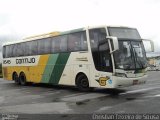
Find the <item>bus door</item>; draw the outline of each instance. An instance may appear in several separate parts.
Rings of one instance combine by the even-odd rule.
[[[108,77],[110,78],[113,72],[113,68],[112,63],[110,51],[108,42],[107,41],[103,44],[99,44],[101,40],[107,39],[106,38],[106,32],[105,28],[101,28],[97,29],[93,29],[89,30],[89,34],[91,46],[92,56],[94,64],[96,70],[94,75],[96,75],[92,77],[94,77],[94,79],[99,79],[100,76],[96,76],[98,74],[103,72],[107,72],[109,76]]]

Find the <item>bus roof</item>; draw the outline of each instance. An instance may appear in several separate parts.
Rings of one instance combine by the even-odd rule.
[[[78,28],[80,29],[76,29],[62,32],[57,31],[43,34],[33,36],[27,37],[19,41],[11,42],[4,43],[3,46],[8,45],[14,44],[17,43],[21,43],[31,41],[40,39],[47,38],[55,36],[63,35],[67,34],[72,33],[83,31],[86,29],[84,28]]]
[[[91,29],[95,28],[108,27],[121,27],[130,28],[132,27],[122,26],[108,26],[102,25],[100,26],[89,26],[85,28],[86,27],[71,30],[62,32],[57,31],[51,32],[44,34],[37,35],[33,36],[27,37],[19,41],[11,42],[4,43],[3,46],[7,45],[11,45],[12,44],[25,42],[29,41],[36,40],[44,38],[47,38],[55,36],[63,35],[77,32],[84,31],[86,28]]]

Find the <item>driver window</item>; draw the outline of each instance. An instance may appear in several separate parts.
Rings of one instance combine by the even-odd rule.
[[[94,29],[90,30],[89,35],[90,33],[90,37],[91,45],[92,49],[97,49],[98,47],[98,42],[105,39],[106,37],[106,32],[105,28],[100,28],[102,29]]]

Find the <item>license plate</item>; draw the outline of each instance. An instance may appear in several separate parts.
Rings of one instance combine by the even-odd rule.
[[[138,80],[133,80],[133,85],[137,85],[138,84]]]

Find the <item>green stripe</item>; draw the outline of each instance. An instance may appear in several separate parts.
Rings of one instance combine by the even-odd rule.
[[[50,78],[49,83],[54,84],[58,84],[61,76],[65,67],[67,62],[70,55],[70,53],[60,53],[57,60],[53,70]]]
[[[54,68],[54,66],[56,63],[57,59],[59,55],[60,54],[51,54],[49,57],[49,58],[44,71],[41,82],[44,83],[49,83],[50,77]]]

